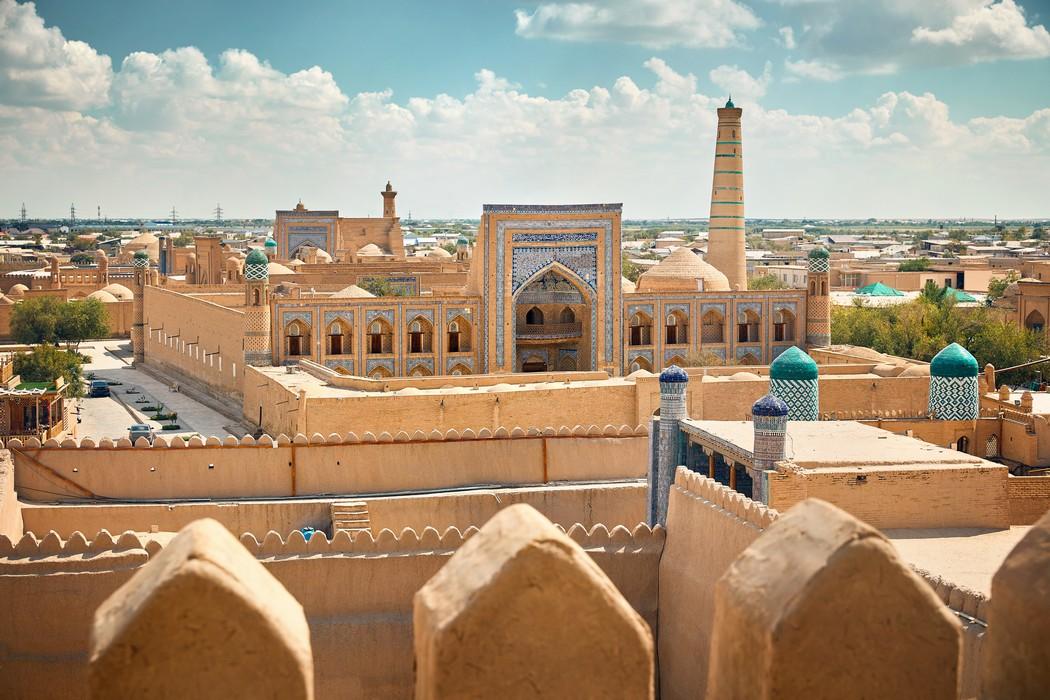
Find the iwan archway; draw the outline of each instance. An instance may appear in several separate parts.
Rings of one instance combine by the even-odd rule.
[[[594,331],[594,297],[588,286],[569,269],[557,263],[553,263],[533,275],[514,296],[514,372],[539,372],[589,370],[593,368],[592,346]]]

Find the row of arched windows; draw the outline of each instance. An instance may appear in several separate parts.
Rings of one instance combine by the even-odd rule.
[[[406,347],[407,354],[429,354],[434,352],[434,328],[429,321],[420,316],[409,323],[407,330]],[[353,355],[353,335],[351,326],[342,320],[334,320],[326,329],[325,354],[330,355]],[[376,319],[368,325],[365,340],[365,350],[367,354],[389,354],[393,352],[393,327],[384,319]],[[310,326],[296,319],[285,327],[286,351],[287,356],[311,356]],[[446,325],[445,346],[447,353],[470,352],[470,323],[458,316]]]
[[[543,325],[545,322],[545,313],[538,307],[534,306],[526,312],[525,319],[526,325]],[[576,323],[576,313],[569,307],[564,307],[558,315],[558,323],[563,324]]]
[[[684,345],[689,343],[689,329],[687,316],[677,311],[667,315],[664,320],[664,341],[666,345]],[[630,317],[628,346],[643,346],[652,345],[653,321],[648,315],[642,312],[637,312]],[[721,313],[710,309],[701,319],[701,343],[721,344],[725,342],[725,320]],[[779,309],[774,313],[773,326],[773,342],[789,342],[795,340],[795,315],[785,309]],[[761,338],[761,320],[758,314],[751,310],[746,310],[737,324],[737,342],[759,342]]]

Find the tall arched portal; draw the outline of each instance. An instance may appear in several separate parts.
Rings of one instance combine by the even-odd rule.
[[[587,370],[593,367],[590,344],[593,299],[586,288],[576,284],[567,273],[554,266],[537,275],[515,295],[515,327],[514,331],[516,364],[515,371],[524,372],[556,371],[567,368]]]

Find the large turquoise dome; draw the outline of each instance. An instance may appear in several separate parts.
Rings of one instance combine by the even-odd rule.
[[[973,355],[958,343],[952,343],[940,351],[932,360],[930,364],[930,375],[936,377],[976,377],[979,373],[979,366]]]
[[[263,251],[257,248],[251,250],[246,257],[245,264],[263,265],[264,266],[268,264],[268,259],[265,253]]]
[[[796,346],[791,346],[776,358],[770,366],[770,379],[785,380],[813,380],[818,378],[818,367],[814,360],[806,353]]]
[[[827,249],[823,247],[817,247],[810,250],[808,254],[808,258],[812,259],[821,258],[828,259],[830,255]]]

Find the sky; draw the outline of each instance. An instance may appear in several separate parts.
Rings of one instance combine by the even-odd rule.
[[[382,2],[334,0],[91,0],[0,1],[0,217],[16,217],[24,201],[30,217],[65,216],[73,202],[81,214],[164,218],[173,206],[183,217],[206,217],[220,202],[227,217],[267,217],[302,200],[308,208],[338,209],[346,216],[379,216],[381,187],[392,180],[402,217],[477,217],[484,203],[623,202],[625,218],[707,217],[717,109],[731,95],[743,114],[747,214],[751,217],[1050,218],[1050,0],[389,0]]]

